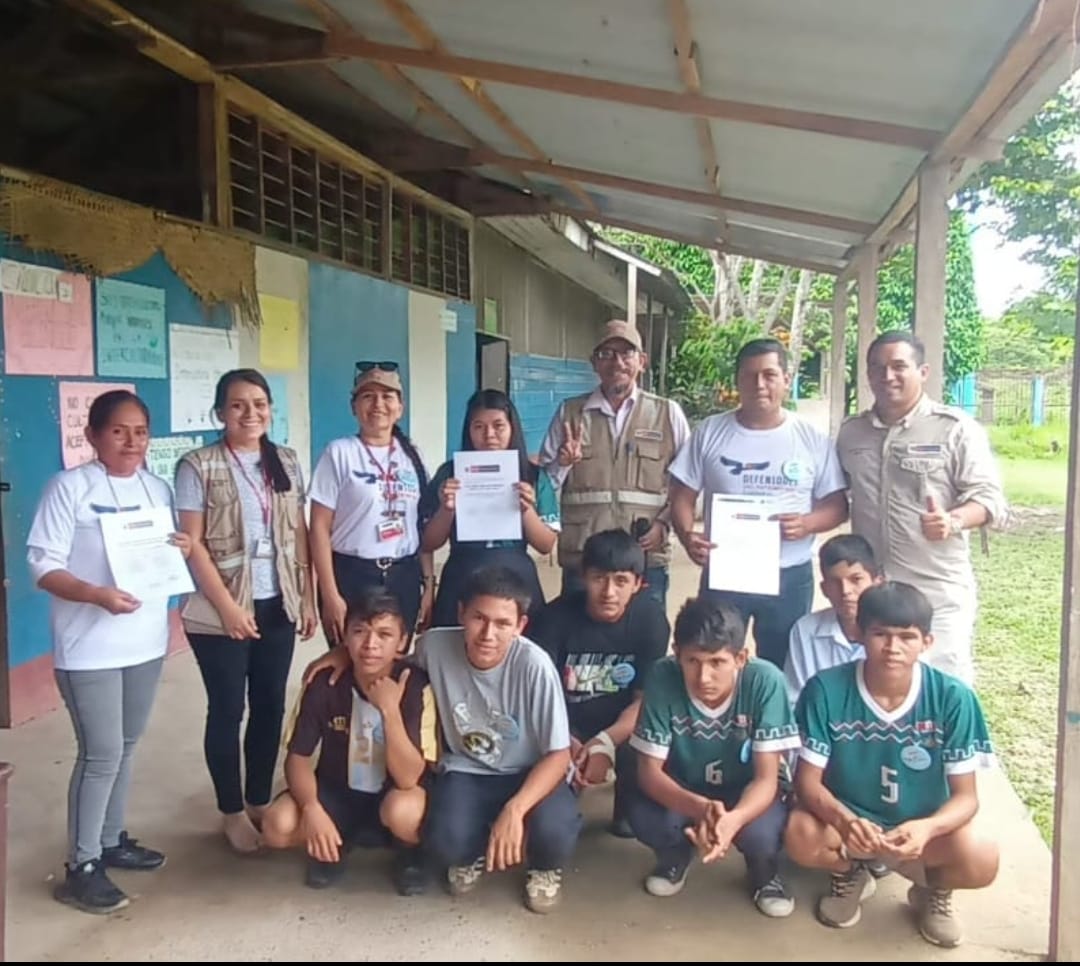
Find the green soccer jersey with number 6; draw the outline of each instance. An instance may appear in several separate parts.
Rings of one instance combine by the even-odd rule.
[[[974,692],[960,680],[921,662],[915,663],[909,695],[893,712],[882,709],[869,693],[864,680],[864,659],[820,672],[807,683],[797,703],[796,717],[802,737],[801,759],[824,769],[824,785],[837,799],[855,813],[887,828],[935,813],[950,796],[948,776],[972,772],[994,764],[994,754],[980,705]]]

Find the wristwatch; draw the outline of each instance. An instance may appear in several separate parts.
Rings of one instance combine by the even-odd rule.
[[[950,534],[953,536],[958,536],[963,533],[964,527],[962,519],[956,514],[949,514],[950,526]]]

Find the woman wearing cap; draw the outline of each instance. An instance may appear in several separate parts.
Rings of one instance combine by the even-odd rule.
[[[530,462],[518,413],[507,395],[496,389],[479,390],[469,400],[462,433],[462,450],[517,450],[520,481],[517,485],[521,508],[523,540],[459,542],[456,532],[455,508],[460,482],[453,477],[453,461],[448,461],[440,467],[426,491],[421,507],[422,515],[429,520],[424,529],[422,548],[433,553],[450,539],[451,553],[443,568],[432,621],[434,627],[459,625],[458,604],[461,589],[471,573],[486,566],[504,565],[520,575],[530,588],[530,616],[534,616],[545,603],[535,563],[528,551],[530,547],[543,555],[552,551],[556,541],[559,524],[558,498],[547,473]]]
[[[176,471],[176,498],[181,527],[192,539],[190,566],[198,588],[180,612],[206,688],[208,703],[204,750],[227,840],[237,852],[253,852],[260,846],[257,826],[270,799],[283,718],[287,680],[299,623],[302,638],[311,638],[317,625],[303,506],[304,484],[295,451],[270,442],[271,394],[265,378],[255,369],[240,369],[224,373],[217,384],[213,411],[225,427],[219,441],[183,456]],[[241,779],[240,727],[247,701],[249,713],[243,744],[245,780]]]
[[[313,473],[311,489],[311,533],[313,561],[318,578],[322,616],[329,643],[341,642],[348,603],[367,587],[383,586],[399,598],[409,630],[428,621],[435,596],[432,553],[420,552],[421,521],[418,504],[429,479],[416,447],[398,425],[405,408],[397,362],[358,362],[351,402],[359,428],[359,434],[334,440],[324,450]]]

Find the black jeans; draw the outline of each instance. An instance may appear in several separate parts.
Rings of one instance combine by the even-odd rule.
[[[415,627],[419,611],[422,588],[421,583],[422,573],[418,555],[398,559],[386,569],[382,569],[375,561],[334,552],[332,556],[333,571],[340,595],[347,603],[351,603],[366,590],[373,587],[382,587],[398,598],[409,635]]]
[[[530,621],[535,620],[545,603],[544,597],[535,562],[525,549],[503,548],[481,548],[458,544],[452,550],[442,569],[439,586],[433,609],[432,627],[450,627],[459,626],[458,608],[463,589],[470,576],[480,569],[497,566],[508,568],[518,575],[527,585],[530,597],[529,615]]]
[[[752,616],[757,657],[770,661],[783,670],[789,649],[791,629],[798,620],[810,612],[814,594],[812,562],[802,564],[780,569],[779,596],[749,594],[705,589],[705,576],[702,581],[702,592],[710,601],[727,603],[740,612],[748,628]]]
[[[220,811],[226,815],[242,811],[246,802],[252,805],[266,805],[270,800],[285,707],[286,686],[295,643],[295,624],[287,619],[280,596],[254,602],[255,616],[260,635],[259,639],[235,640],[223,635],[188,634],[201,673],[208,698],[204,751]],[[245,781],[242,789],[239,732],[245,708],[245,691],[249,712],[244,738]]]

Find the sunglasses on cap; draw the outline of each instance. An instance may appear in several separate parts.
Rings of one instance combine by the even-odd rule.
[[[358,380],[363,375],[373,370],[395,373],[399,371],[399,364],[395,361],[372,361],[364,360],[355,362],[355,371],[354,382]]]

